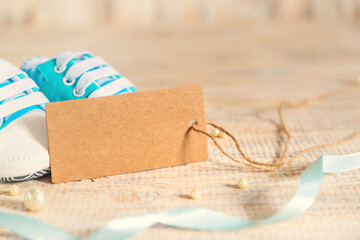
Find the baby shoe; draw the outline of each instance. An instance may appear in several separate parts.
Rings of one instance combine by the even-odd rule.
[[[0,59],[0,180],[5,181],[21,181],[41,177],[49,172],[49,160],[46,127],[44,105],[49,102],[34,81],[28,77],[26,73],[15,67],[3,59]]]
[[[79,99],[113,95],[124,93],[138,92],[130,81],[123,77],[100,57],[94,57],[89,51],[70,51],[61,53],[56,58],[46,57],[37,57],[29,59],[20,67],[24,71],[36,82],[40,89],[51,102]]]

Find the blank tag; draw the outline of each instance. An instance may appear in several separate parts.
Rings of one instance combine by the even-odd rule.
[[[58,183],[140,171],[206,161],[207,157],[207,140],[205,135],[189,130],[190,120],[197,120],[199,128],[205,130],[205,111],[202,87],[198,85],[184,86],[97,98],[49,103],[46,107],[46,114],[52,179],[52,183]]]

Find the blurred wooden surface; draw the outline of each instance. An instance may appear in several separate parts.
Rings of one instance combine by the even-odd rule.
[[[239,138],[246,151],[252,158],[269,160],[275,158],[284,144],[279,132],[276,107],[281,99],[296,100],[315,95],[328,90],[352,86],[358,77],[360,68],[360,31],[356,26],[347,24],[326,25],[313,23],[287,24],[230,24],[219,27],[155,28],[141,31],[131,30],[98,29],[75,31],[0,31],[0,56],[19,66],[28,58],[41,55],[54,56],[65,50],[89,50],[101,56],[135,84],[140,91],[200,82],[204,88],[207,118],[227,128]],[[0,183],[0,210],[17,212],[41,219],[83,237],[89,236],[109,221],[118,217],[180,207],[205,207],[237,217],[256,220],[273,214],[279,210],[291,199],[298,185],[299,173],[308,166],[322,153],[344,154],[360,151],[360,138],[343,145],[310,152],[289,166],[269,174],[235,164],[225,157],[209,141],[209,160],[204,163],[115,176],[55,185],[50,183],[49,177],[17,184],[24,190],[35,186],[44,190],[49,203],[44,210],[38,213],[27,213],[22,202],[22,194],[16,197],[7,196],[6,191],[9,185]],[[353,171],[344,173],[324,176],[321,191],[314,204],[306,213],[288,222],[229,232],[199,232],[157,226],[138,235],[135,239],[271,239],[277,240],[298,239],[334,240],[343,239],[360,239],[360,208],[359,193],[360,171]],[[360,129],[360,106],[359,95],[332,98],[305,109],[287,110],[285,118],[294,137],[291,143],[288,158],[308,147],[318,144],[336,141]],[[194,201],[186,197],[195,186],[202,190],[202,200]],[[239,178],[246,178],[251,186],[246,190],[240,190],[233,186]],[[234,146],[227,140],[223,140],[224,148],[232,154],[236,154]],[[19,239],[10,233],[0,229],[0,239]]]
[[[192,24],[221,24],[238,22],[291,21],[336,21],[359,22],[360,16],[360,0],[252,0],[135,0],[131,1],[121,0],[0,0],[0,26],[4,28],[35,28],[48,29],[53,28],[62,29],[87,28],[110,26],[126,28],[149,26],[174,26]]]

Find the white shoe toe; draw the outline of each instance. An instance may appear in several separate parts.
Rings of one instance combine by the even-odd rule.
[[[43,113],[30,113],[16,120],[0,131],[0,177],[15,177],[27,175],[48,168],[49,164],[48,143],[47,138],[45,114]]]

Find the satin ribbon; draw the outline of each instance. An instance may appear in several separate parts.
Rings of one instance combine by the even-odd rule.
[[[320,157],[301,174],[299,187],[296,193],[285,208],[272,216],[259,221],[252,221],[240,219],[222,214],[211,210],[200,208],[182,208],[138,215],[119,218],[110,222],[97,232],[88,238],[88,240],[112,240],[127,239],[144,230],[158,223],[177,228],[208,231],[224,231],[233,230],[273,223],[289,220],[300,215],[310,207],[318,194],[321,184],[322,174],[335,173],[358,169],[360,168],[360,153],[345,155],[333,155],[325,154]],[[0,225],[4,227],[26,239],[33,239],[40,236],[48,240],[58,239],[67,240],[79,240],[79,238],[44,222],[21,215],[12,213],[0,212]]]

